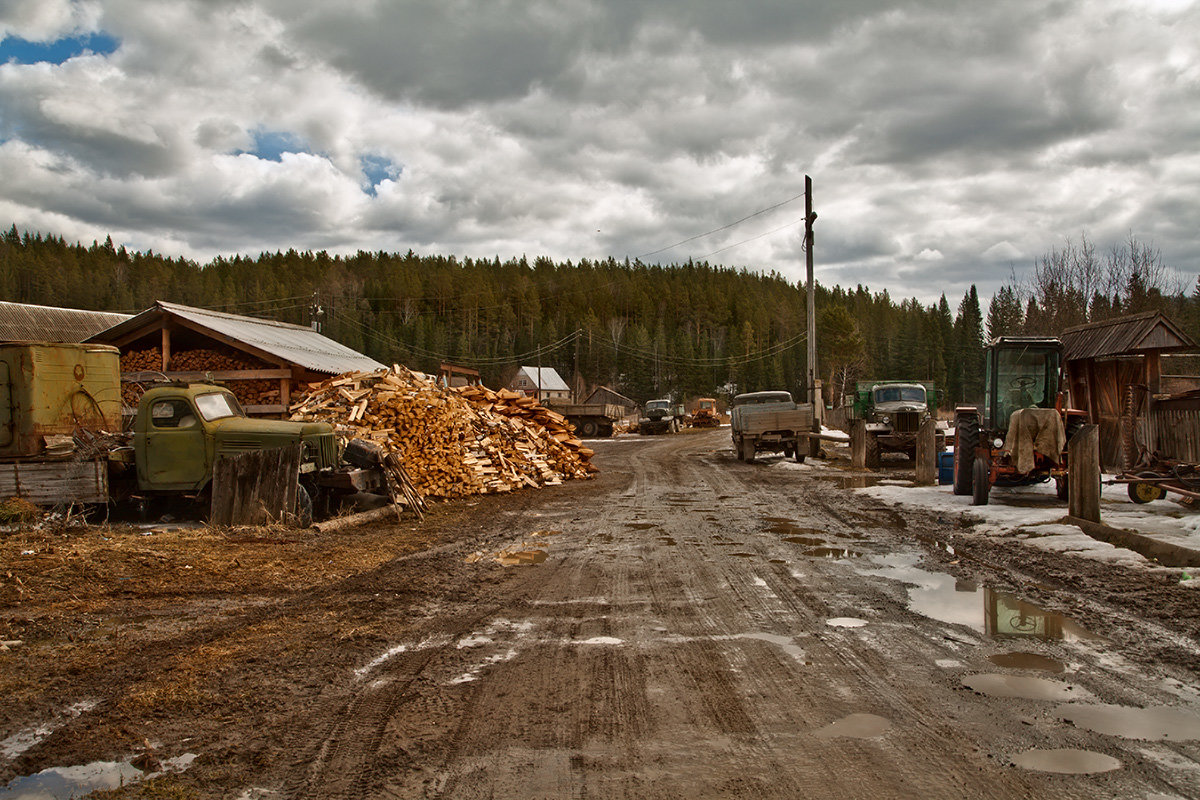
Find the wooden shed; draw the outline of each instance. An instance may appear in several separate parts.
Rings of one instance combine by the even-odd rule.
[[[1161,312],[1148,312],[1078,326],[1063,332],[1064,356],[1072,405],[1088,411],[1089,419],[1100,426],[1101,464],[1107,470],[1122,470],[1133,466],[1142,448],[1187,460],[1200,460],[1186,457],[1187,450],[1196,448],[1185,444],[1200,428],[1200,411],[1168,420],[1162,405],[1163,355],[1200,352],[1196,342]]]
[[[88,341],[120,347],[123,396],[127,405],[134,406],[146,383],[164,379],[185,381],[212,380],[228,385],[250,415],[280,415],[307,383],[322,381],[332,375],[358,370],[373,371],[386,366],[304,326],[219,312],[160,301],[151,308],[91,337]]]
[[[636,409],[639,405],[635,401],[625,396],[606,386],[597,386],[583,402],[586,404],[607,404],[619,406],[624,408],[626,413],[630,413]]]

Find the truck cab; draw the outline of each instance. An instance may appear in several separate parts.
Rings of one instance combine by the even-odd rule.
[[[135,420],[133,441],[138,490],[145,492],[198,492],[204,489],[212,478],[213,465],[218,457],[302,443],[301,473],[336,467],[339,459],[332,426],[326,423],[306,423],[248,418],[234,395],[227,389],[211,384],[171,384],[150,389],[140,400]]]

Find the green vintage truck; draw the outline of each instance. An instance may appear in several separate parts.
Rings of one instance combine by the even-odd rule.
[[[100,345],[0,344],[0,498],[19,496],[40,504],[152,504],[166,500],[186,500],[203,508],[208,501],[214,467],[220,457],[301,444],[301,454],[296,516],[302,521],[333,510],[339,495],[383,488],[379,471],[341,467],[332,425],[248,418],[231,391],[211,383],[168,383],[150,388],[139,400],[130,433],[122,431],[119,354],[115,348]]]
[[[903,452],[911,459],[915,458],[917,433],[925,419],[936,418],[939,396],[933,381],[858,381],[849,418],[864,420],[866,432],[866,465],[872,468],[879,467],[881,452]],[[942,451],[945,446],[945,431],[940,428],[936,431],[937,451]]]

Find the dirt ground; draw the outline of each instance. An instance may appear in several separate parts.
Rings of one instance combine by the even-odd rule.
[[[285,529],[105,528],[0,533],[0,787],[0,798],[28,796],[31,775],[52,767],[131,761],[154,776],[96,797],[313,798],[440,797],[470,798],[1199,797],[1200,782],[1200,591],[1179,587],[1177,569],[1133,569],[1035,550],[1017,541],[976,536],[962,521],[898,511],[847,489],[842,460],[800,466],[767,456],[751,464],[736,461],[725,429],[596,443],[599,477],[550,489],[436,505],[422,524],[408,518],[325,534]]]

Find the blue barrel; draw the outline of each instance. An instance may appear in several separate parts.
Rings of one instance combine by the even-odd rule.
[[[954,455],[953,451],[945,451],[938,454],[938,484],[945,485],[953,483]]]

